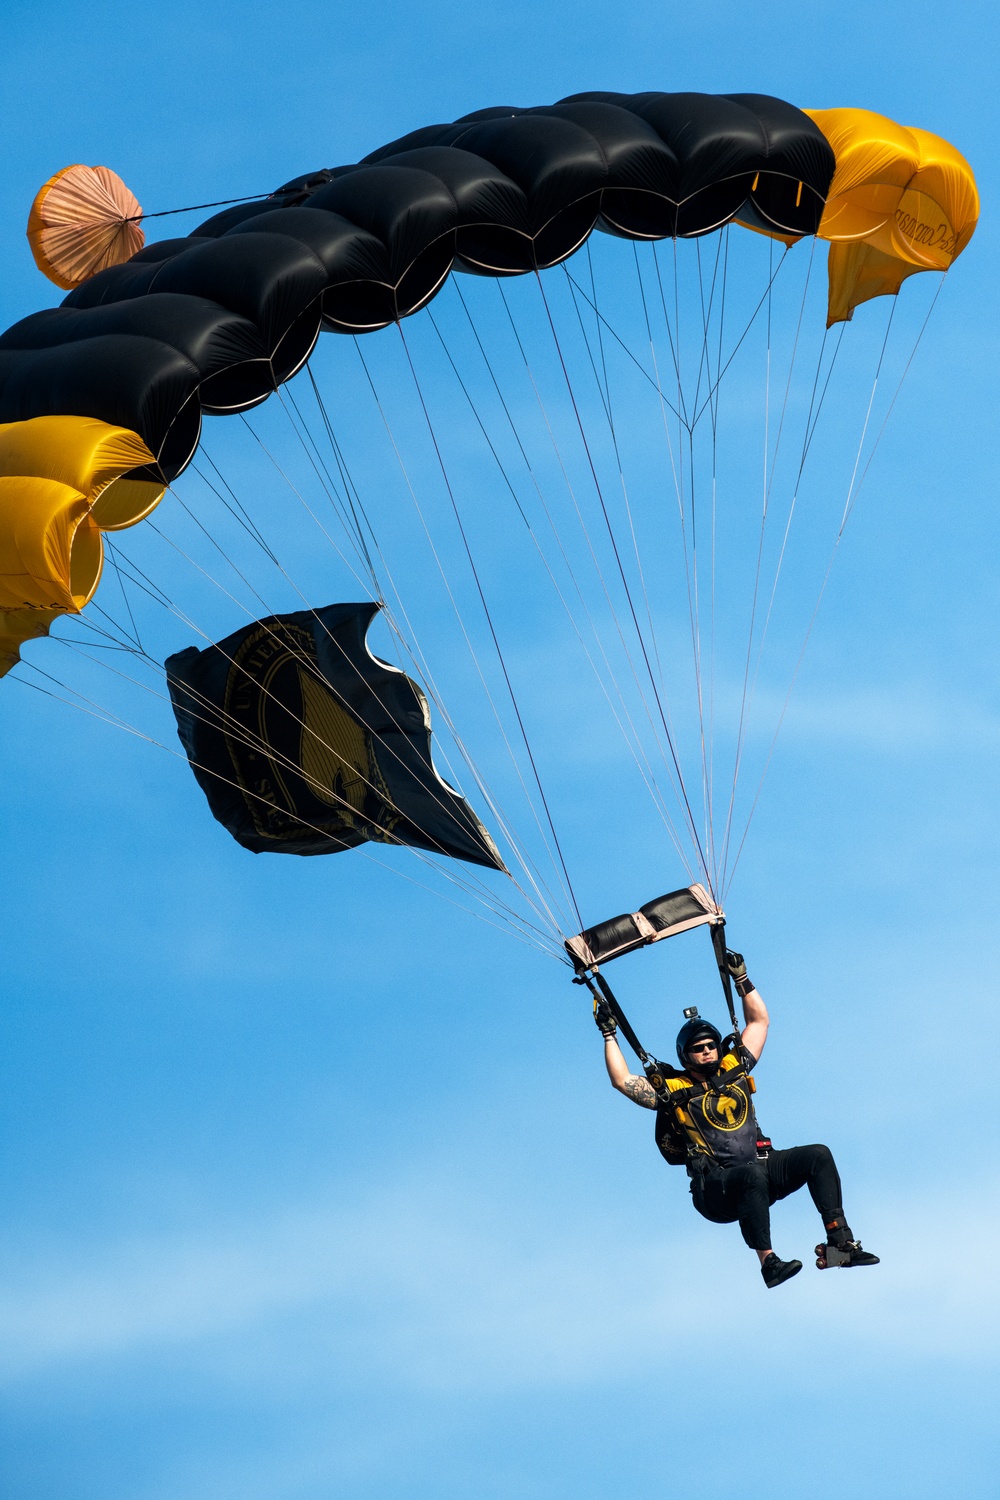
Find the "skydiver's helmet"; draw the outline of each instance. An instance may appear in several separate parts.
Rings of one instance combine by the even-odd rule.
[[[690,1066],[691,1062],[687,1055],[688,1048],[694,1043],[700,1040],[711,1039],[715,1044],[721,1057],[723,1036],[714,1025],[699,1017],[695,1016],[684,1023],[677,1036],[676,1046],[681,1068],[685,1069]]]

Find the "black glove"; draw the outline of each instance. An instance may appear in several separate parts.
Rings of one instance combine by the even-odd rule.
[[[726,969],[733,979],[736,991],[744,999],[755,987],[753,983],[748,976],[746,964],[742,954],[727,949],[725,955]]]
[[[617,1021],[607,1001],[602,998],[595,1000],[594,1008],[594,1017],[596,1025],[606,1039],[615,1037],[617,1030]]]
[[[747,969],[743,954],[727,949],[725,953],[726,968],[736,982],[747,978]]]

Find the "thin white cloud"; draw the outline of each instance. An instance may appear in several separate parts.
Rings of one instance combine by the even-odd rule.
[[[680,1234],[650,1228],[635,1211],[596,1227],[593,1219],[561,1226],[501,1222],[481,1203],[403,1187],[358,1210],[319,1205],[215,1233],[112,1244],[81,1258],[52,1252],[44,1258],[8,1255],[0,1313],[0,1379],[7,1386],[63,1375],[83,1364],[185,1367],[231,1385],[382,1382],[413,1390],[504,1392],[577,1387],[626,1380],[635,1372],[637,1312],[649,1347],[697,1335],[707,1306],[752,1306],[761,1358],[820,1337],[828,1348],[848,1341],[858,1351],[938,1351],[943,1357],[977,1361],[995,1349],[998,1329],[988,1268],[995,1231],[956,1204],[898,1203],[884,1218],[891,1228],[881,1269],[852,1276],[808,1270],[782,1293],[766,1294],[736,1231],[692,1223]],[[929,1220],[947,1226],[947,1278],[928,1247],[918,1248],[908,1225]],[[782,1221],[783,1245],[813,1234],[811,1207]]]

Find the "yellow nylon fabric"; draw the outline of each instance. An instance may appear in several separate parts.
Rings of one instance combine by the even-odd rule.
[[[95,520],[102,530],[116,530],[131,526],[147,516],[163,496],[165,486],[160,482],[123,478],[130,471],[153,462],[153,455],[139,436],[132,431],[91,418],[72,416],[44,416],[17,423],[0,424],[0,476],[28,475],[54,479],[80,491],[94,507]]]
[[[0,477],[0,610],[35,608],[79,611],[93,595],[100,577],[102,552],[100,532],[91,515],[88,499],[76,490],[47,477]]]
[[[19,610],[0,610],[0,679],[20,660],[20,646],[27,641],[47,634],[53,621],[66,611],[58,610],[26,609]]]
[[[103,553],[101,531],[131,526],[148,515],[165,492],[163,483],[126,477],[154,459],[143,440],[132,431],[83,416],[48,416],[17,423],[0,424],[0,677],[19,659],[18,648],[25,641],[45,634],[58,614],[79,612],[94,594],[100,578]]]
[[[851,318],[855,307],[872,297],[896,293],[904,279],[918,270],[947,270],[972,237],[980,209],[974,175],[967,161],[950,143],[924,130],[906,127],[871,111],[853,109],[805,110],[827,137],[836,155],[836,168],[817,237],[830,240],[828,325]]]

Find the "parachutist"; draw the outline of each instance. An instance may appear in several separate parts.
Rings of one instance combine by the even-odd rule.
[[[771,1247],[770,1206],[806,1185],[824,1223],[825,1243],[816,1247],[817,1267],[875,1265],[879,1261],[855,1240],[844,1215],[840,1177],[830,1149],[822,1143],[775,1150],[761,1133],[751,1097],[756,1089],[750,1076],[762,1053],[769,1030],[769,1014],[740,954],[726,950],[725,964],[742,1002],[745,1025],[740,1036],[724,1039],[716,1026],[693,1013],[676,1037],[680,1070],[651,1060],[646,1078],[631,1073],[618,1044],[616,1020],[609,1006],[601,1002],[595,1009],[595,1019],[605,1041],[605,1061],[612,1086],[635,1103],[656,1112],[656,1143],[669,1164],[687,1166],[694,1206],[703,1217],[714,1223],[738,1222],[745,1242],[758,1256],[764,1281],[770,1289],[793,1277],[802,1268],[800,1260],[781,1261]]]

